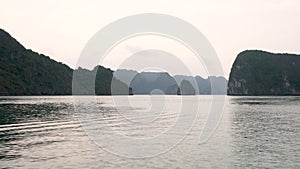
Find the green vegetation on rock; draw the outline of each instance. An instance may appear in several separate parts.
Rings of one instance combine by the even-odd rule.
[[[26,49],[6,32],[0,29],[0,95],[50,95],[71,94],[72,69],[65,65],[52,60],[48,57],[41,54],[36,53],[31,50]]]
[[[42,54],[39,54],[31,50],[26,49],[16,40],[3,30],[0,28],[0,95],[68,95],[72,94],[72,86],[73,69],[62,63],[57,62]],[[93,70],[79,69],[75,70],[75,72],[80,72],[79,76],[81,81],[75,81],[79,83],[73,85],[78,89],[82,89],[81,93],[77,90],[76,94],[91,94],[95,93],[99,95],[111,95],[111,82],[113,82],[114,94],[128,94],[129,90],[128,86],[120,81],[112,78],[113,76],[113,71],[98,65]],[[91,83],[92,80],[95,87],[87,89],[86,87],[92,87],[85,83]],[[91,80],[88,82],[84,80]],[[94,77],[94,79],[89,78]],[[95,79],[96,74],[96,81]]]
[[[249,50],[240,53],[237,57],[232,67],[229,80],[228,87],[228,95],[300,95],[300,56],[293,54],[276,54],[263,51],[253,50]]]

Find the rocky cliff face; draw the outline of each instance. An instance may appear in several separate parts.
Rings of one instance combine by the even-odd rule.
[[[100,66],[95,67],[93,70],[87,70],[81,69],[73,70],[66,65],[51,59],[47,56],[37,53],[22,46],[20,43],[4,30],[0,29],[0,96],[3,95],[68,95],[72,94],[72,83],[73,72],[77,76],[75,85],[73,82],[73,91],[77,91],[73,94],[84,94],[88,95],[93,94],[101,95],[122,94],[130,94],[130,88],[122,82],[113,78],[113,71],[104,67]],[[95,81],[95,86],[91,83],[91,81]],[[96,74],[96,78],[92,76]],[[93,88],[87,88],[89,87],[95,87]],[[112,86],[114,90],[112,91]]]
[[[4,30],[0,29],[0,95],[60,95],[71,94],[72,70],[66,65],[57,62],[42,54],[39,54],[22,46],[20,43]]]
[[[180,85],[177,92],[178,95],[195,95],[196,93],[196,92],[193,86],[189,81],[185,80],[183,80]]]
[[[262,51],[252,50],[250,51],[245,51],[239,54],[234,63],[232,67],[228,84],[227,94],[230,95],[300,95],[300,56],[292,54],[275,54]]]

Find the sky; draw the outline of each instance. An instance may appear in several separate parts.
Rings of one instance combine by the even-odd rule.
[[[228,78],[231,67],[238,53],[248,49],[256,49],[279,53],[295,53],[300,54],[300,0],[228,0],[224,1],[216,0],[153,0],[149,1],[141,0],[96,0],[85,1],[83,0],[64,0],[1,0],[0,13],[0,27],[8,32],[27,48],[46,55],[57,61],[65,63],[73,68],[76,67],[78,59],[82,50],[90,38],[103,27],[121,18],[135,14],[148,13],[160,13],[174,16],[184,20],[190,23],[198,29],[209,41],[214,48],[219,58],[224,74]],[[165,49],[170,52],[181,57],[194,74],[206,76],[202,63],[195,62],[192,55],[186,49],[175,42],[158,37],[151,37],[147,36],[129,40],[114,49],[108,58],[99,64],[115,69],[118,68],[126,56],[142,50],[153,48]],[[181,72],[170,72],[173,74],[181,74]],[[157,45],[157,40],[162,45]]]

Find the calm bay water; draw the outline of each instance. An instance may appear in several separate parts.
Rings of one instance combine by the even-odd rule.
[[[134,159],[114,154],[98,146],[94,141],[89,138],[74,112],[74,100],[72,96],[42,97],[0,97],[0,168],[7,168],[300,168],[300,97],[226,97],[223,116],[215,133],[205,144],[199,144],[199,136],[207,115],[207,111],[204,107],[195,120],[194,126],[182,141],[170,150],[162,154],[149,158]],[[128,126],[124,121],[120,121],[120,117],[113,105],[112,96],[100,96],[96,98],[98,105],[96,112],[102,113],[112,128],[131,134],[128,136],[141,136],[165,130],[176,118],[171,108],[178,106],[179,96],[165,96],[164,100],[170,104],[163,114],[159,114],[151,109],[144,114],[139,113],[136,117],[141,119],[152,116],[157,117],[152,119],[151,123],[158,122],[153,126]],[[139,102],[136,107],[131,108],[127,112],[132,114],[131,110],[148,110],[151,105],[151,96],[130,96]],[[210,105],[211,96],[194,96],[206,105]],[[104,138],[108,137],[111,133],[102,132]],[[195,99],[191,96],[187,96],[192,103]],[[115,148],[124,148],[120,146]]]

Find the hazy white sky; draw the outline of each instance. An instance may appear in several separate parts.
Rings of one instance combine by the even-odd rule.
[[[246,49],[260,49],[273,52],[288,53],[300,53],[300,0],[201,0],[163,0],[153,0],[149,1],[141,0],[100,0],[96,1],[72,0],[68,1],[56,0],[1,0],[0,13],[0,27],[6,30],[26,47],[47,55],[56,60],[67,64],[73,68],[76,64],[79,56],[82,49],[88,40],[99,30],[106,25],[120,18],[134,14],[145,13],[159,13],[172,15],[188,21],[200,30],[208,39],[216,50],[222,64],[226,78],[228,77],[231,66],[238,53]],[[114,61],[107,61],[106,66],[115,68]],[[128,48],[143,48],[143,46],[131,46]],[[192,67],[198,67],[195,63]]]

